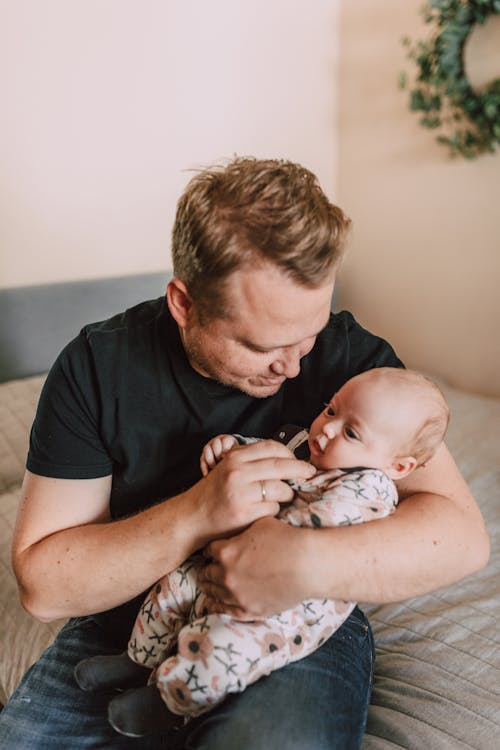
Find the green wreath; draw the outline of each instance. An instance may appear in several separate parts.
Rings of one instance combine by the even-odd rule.
[[[483,24],[490,15],[500,14],[500,0],[429,0],[422,10],[425,23],[434,26],[434,32],[429,40],[413,43],[411,39],[405,38],[402,43],[408,48],[408,57],[416,63],[418,71],[414,87],[410,89],[409,107],[413,111],[424,112],[419,123],[430,129],[441,129],[442,134],[437,137],[438,142],[447,145],[454,155],[458,154],[471,159],[485,152],[493,152],[500,143],[500,79],[496,79],[481,92],[474,91],[468,80],[464,65],[464,46],[475,24]],[[407,79],[403,72],[400,82],[401,88],[407,88]]]

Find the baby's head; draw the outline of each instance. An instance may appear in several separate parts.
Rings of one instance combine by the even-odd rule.
[[[386,367],[369,370],[352,378],[332,397],[331,401],[311,425],[309,437],[311,463],[321,470],[340,468],[364,467],[381,469],[394,480],[401,479],[426,462],[433,456],[444,437],[449,421],[449,409],[439,388],[426,377],[414,371]]]

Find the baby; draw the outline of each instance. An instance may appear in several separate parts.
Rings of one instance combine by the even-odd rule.
[[[94,657],[79,663],[74,673],[81,688],[91,690],[113,687],[140,687],[115,697],[109,704],[108,718],[116,730],[131,737],[168,731],[185,718],[199,715],[221,702],[228,693],[238,692],[270,672],[310,654],[338,629],[354,608],[355,602],[311,599],[275,616],[250,622],[238,621],[226,614],[207,614],[203,594],[197,584],[198,574],[205,562],[201,556],[194,556],[155,585],[142,605],[129,642],[128,654]],[[298,429],[287,445],[296,452],[306,439],[316,475],[305,483],[288,482],[295,491],[294,499],[279,511],[278,518],[294,526],[323,527],[353,524],[384,518],[393,512],[399,502],[395,483],[429,460],[442,442],[449,420],[449,410],[439,388],[417,372],[392,368],[378,368],[353,377],[333,397],[307,431]],[[233,447],[256,439],[222,434],[205,445],[201,458],[201,471],[205,476]]]

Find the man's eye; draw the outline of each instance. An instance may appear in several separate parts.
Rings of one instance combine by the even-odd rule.
[[[335,416],[335,412],[332,406],[328,404],[325,404],[326,407],[324,412],[326,416],[333,417]]]
[[[357,435],[352,428],[348,427],[345,428],[345,433],[347,437],[351,439],[357,440],[359,439]]]

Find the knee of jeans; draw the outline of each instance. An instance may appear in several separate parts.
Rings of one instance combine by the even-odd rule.
[[[304,726],[304,735],[297,731],[297,726],[291,733],[287,727],[286,717],[275,717],[272,726],[261,717],[230,716],[221,714],[215,715],[208,714],[203,717],[203,721],[198,726],[188,737],[184,745],[185,750],[234,750],[239,747],[248,750],[263,750],[263,748],[278,748],[282,750],[331,750],[331,741],[324,742],[324,737],[313,737],[310,732]]]

